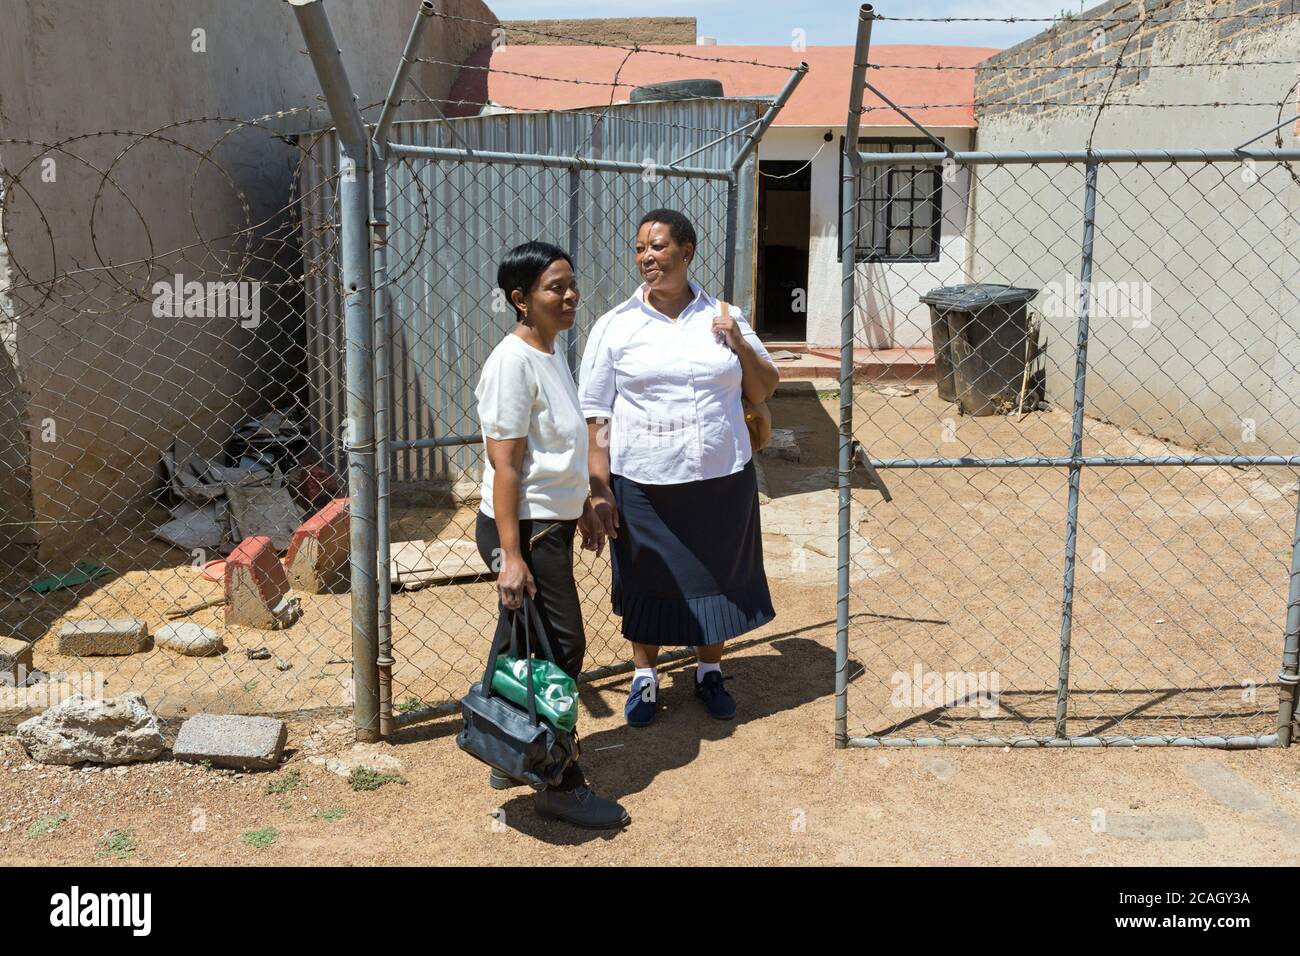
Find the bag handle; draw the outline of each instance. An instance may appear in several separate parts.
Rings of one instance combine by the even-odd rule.
[[[542,652],[547,660],[558,665],[558,660],[554,653],[536,602],[525,593],[523,597],[523,603],[524,609],[532,618]]]
[[[480,686],[480,695],[485,698],[492,697],[491,683],[497,660],[501,651],[502,642],[493,640],[482,680]],[[535,700],[535,692],[532,668],[526,665],[527,679],[527,708],[530,720],[533,725],[538,724]],[[530,615],[524,615],[525,662],[532,657]],[[513,646],[517,634],[520,615],[517,611],[512,618],[510,642]],[[526,592],[523,596],[523,601],[531,605]]]
[[[730,303],[723,300],[718,300],[719,302],[721,316],[725,318],[729,317],[730,313]],[[742,409],[747,412],[754,404],[744,395],[743,386],[743,378],[741,391]],[[748,419],[748,414],[745,418]]]
[[[512,616],[511,633],[511,643],[513,644],[518,631],[519,620],[522,612],[524,627],[525,653],[525,661],[532,659],[532,626],[536,627],[541,648],[548,660],[557,663],[535,602],[525,592],[522,596],[522,607]],[[491,696],[491,681],[501,649],[500,643],[494,640],[490,651],[481,685],[481,695],[485,697]],[[532,667],[526,665],[528,694],[528,711],[531,722],[535,725],[539,723],[535,702],[535,693]]]
[[[528,712],[531,723],[536,727],[539,722],[536,709],[536,697],[534,685],[533,669],[531,665],[532,655],[529,616],[526,616],[524,622],[525,650],[525,669],[527,677],[527,698]],[[512,624],[512,638],[517,621],[516,615],[516,622]],[[529,601],[526,592],[523,596],[523,601]]]

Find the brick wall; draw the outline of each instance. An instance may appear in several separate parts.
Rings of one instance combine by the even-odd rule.
[[[1189,18],[1222,18],[1222,23],[1197,23],[1198,33],[1226,44],[1271,31],[1295,19],[1278,15],[1300,13],[1300,0],[1112,0],[1086,10],[1078,19],[1058,22],[1048,30],[988,59],[976,73],[975,94],[977,114],[984,116],[1014,111],[1036,113],[1083,101],[1096,102],[1107,90],[1121,52],[1124,58],[1112,88],[1112,94],[1141,84],[1149,76],[1154,48],[1175,29],[1184,26]],[[1198,54],[1196,61],[1209,59]]]
[[[628,18],[530,20],[502,21],[507,44],[520,45],[571,45],[575,40],[558,39],[525,31],[530,30],[576,38],[577,42],[585,40],[601,43],[655,45],[692,45],[696,43],[696,19],[692,17],[632,17]]]

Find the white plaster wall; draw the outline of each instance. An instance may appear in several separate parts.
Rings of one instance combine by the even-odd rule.
[[[1244,454],[1300,450],[1300,312],[1296,286],[1300,266],[1300,189],[1286,168],[1261,165],[1250,172],[1233,162],[1222,166],[1118,165],[1100,170],[1095,279],[1140,284],[1151,303],[1150,322],[1130,308],[1118,316],[1094,309],[1088,353],[1088,414],[1176,441]],[[1232,148],[1278,122],[1278,107],[1145,108],[1136,104],[1283,101],[1298,79],[1294,62],[1261,66],[1213,66],[1154,69],[1139,86],[1123,89],[1102,113],[1092,144],[1096,147]],[[1008,168],[982,173],[974,195],[979,218],[974,237],[977,280],[1060,285],[1079,271],[1081,168],[1013,172]],[[1232,44],[1220,43],[1213,24],[1190,23],[1160,37],[1153,50],[1153,64],[1207,60],[1292,60],[1300,42],[1300,25],[1291,25]],[[1064,108],[1037,114],[1000,114],[981,118],[980,150],[1082,149],[1092,128],[1096,109]],[[1046,319],[1048,398],[1068,407],[1073,389],[1077,310],[1073,298]],[[1283,146],[1296,146],[1295,126],[1282,128]],[[1295,93],[1281,106],[1283,119],[1295,113]],[[1008,188],[1015,177],[1032,190]],[[1277,146],[1272,133],[1260,145]]]
[[[856,345],[877,348],[929,346],[929,310],[917,297],[936,287],[964,282],[967,173],[959,170],[954,180],[945,184],[942,202],[941,251],[939,262],[930,263],[857,264],[855,338]],[[841,314],[841,266],[838,256],[839,232],[839,147],[846,128],[832,128],[833,142],[824,143],[825,128],[777,127],[767,132],[760,149],[761,160],[808,160],[824,146],[812,165],[807,341],[812,346],[839,347]],[[956,149],[970,149],[970,130],[941,128],[933,131]],[[896,127],[868,128],[862,130],[863,137],[906,137],[908,133]]]

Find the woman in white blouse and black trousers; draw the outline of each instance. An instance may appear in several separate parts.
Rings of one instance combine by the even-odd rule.
[[[644,283],[631,298],[599,318],[588,337],[580,372],[579,397],[589,430],[588,461],[592,505],[611,544],[613,611],[622,617],[622,634],[631,641],[635,672],[624,715],[631,726],[651,724],[658,711],[657,657],[660,646],[695,647],[694,691],[712,717],[731,720],[737,709],[720,673],[724,642],[766,624],[775,617],[763,563],[756,476],[741,398],[765,402],[775,391],[779,376],[764,347],[738,310],[726,309],[688,276],[698,243],[693,225],[677,210],[657,209],[643,216],[636,239],[636,261]]]
[[[476,393],[485,449],[482,497],[475,533],[480,557],[496,575],[500,608],[494,641],[517,657],[524,655],[514,625],[526,593],[536,604],[560,667],[576,680],[582,670],[586,644],[581,608],[573,571],[574,532],[581,532],[583,546],[600,553],[604,537],[588,499],[587,433],[570,370],[555,340],[574,324],[580,296],[570,256],[556,246],[534,240],[511,249],[498,266],[498,285],[516,315],[516,327],[497,345],[485,363]],[[538,813],[591,829],[618,828],[631,821],[619,803],[595,795],[576,762],[568,767],[561,782],[535,795]],[[493,769],[488,780],[495,789],[507,789],[520,783]]]

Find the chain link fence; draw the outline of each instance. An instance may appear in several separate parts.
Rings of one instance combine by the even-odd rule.
[[[391,572],[398,588],[391,601],[394,663],[392,696],[399,714],[417,715],[455,702],[481,673],[486,647],[498,613],[497,589],[474,544],[474,522],[479,506],[483,456],[474,391],[484,360],[514,325],[514,316],[495,286],[495,266],[506,249],[536,236],[554,240],[574,254],[583,293],[579,323],[565,344],[573,371],[593,322],[635,287],[633,256],[625,248],[641,211],[663,206],[689,211],[702,238],[698,280],[715,289],[724,285],[728,183],[719,180],[672,178],[649,172],[621,173],[434,160],[405,155],[390,167],[390,353],[404,357],[400,366],[420,390],[428,417],[395,441],[390,471],[410,478],[392,481],[390,522]],[[578,551],[576,574],[588,639],[587,663],[595,670],[624,662],[627,651],[610,608],[608,559]],[[432,475],[452,494],[429,496],[417,476]],[[390,392],[402,391],[413,383],[393,383]]]
[[[872,323],[922,325],[934,343],[934,366],[876,381],[845,374],[841,399],[841,543],[837,739],[841,745],[1287,745],[1295,686],[1300,573],[1296,563],[1300,410],[1295,339],[1298,257],[1296,150],[1108,150],[1073,153],[859,153],[846,165],[845,304],[869,315],[867,326],[845,324],[844,356],[871,346]]]
[[[803,72],[773,101],[709,101],[393,124],[424,19],[421,12],[379,123],[363,125],[319,4],[295,6],[337,129],[287,137],[279,120],[196,119],[153,131],[89,133],[56,144],[0,140],[0,683],[0,718],[11,724],[71,691],[142,692],[158,713],[350,711],[363,738],[448,710],[480,672],[498,601],[472,541],[483,454],[472,393],[483,361],[513,321],[494,289],[496,261],[514,243],[545,237],[575,254],[584,298],[578,326],[564,344],[574,370],[587,328],[637,284],[628,244],[643,211],[665,205],[688,212],[701,238],[697,278],[743,305],[752,282],[755,148]],[[841,241],[845,271],[840,422],[836,738],[838,744],[1089,745],[1123,743],[1263,746],[1289,743],[1300,630],[1300,567],[1296,555],[1300,358],[1296,337],[1298,153],[1278,150],[962,154],[847,153]],[[266,536],[281,557],[304,520],[349,497],[346,556],[329,583],[293,589],[278,628],[230,620],[222,561],[246,538]],[[577,573],[594,675],[623,665],[605,561],[579,551]],[[905,325],[921,328],[936,354],[879,379],[855,372],[853,360]],[[852,89],[861,94],[866,50],[859,51]],[[862,112],[860,95],[848,117],[851,144]],[[266,173],[264,186],[244,175],[250,161]],[[179,623],[207,632],[168,634]]]
[[[299,135],[325,112],[310,106],[252,120],[198,119],[151,131],[91,133],[57,143],[0,141],[0,670],[0,718],[9,727],[76,691],[105,696],[137,691],[164,718],[204,711],[271,714],[350,710],[363,739],[447,709],[480,673],[496,613],[495,587],[472,542],[483,454],[473,393],[482,363],[513,323],[495,288],[496,263],[515,243],[543,237],[571,250],[584,281],[582,322],[565,344],[574,373],[586,329],[636,285],[630,242],[641,213],[658,205],[684,209],[698,224],[700,280],[742,300],[750,295],[756,145],[804,70],[776,98],[611,104],[608,108],[392,123],[433,6],[423,3],[378,122],[363,124],[320,3],[294,6],[336,128]],[[583,553],[578,574],[595,670],[620,663],[605,563]],[[321,560],[312,581],[295,574],[295,536],[326,512],[334,516],[309,543]]]
[[[303,234],[303,191],[321,189],[304,148],[282,134],[286,116],[311,113],[305,108],[255,120],[199,119],[151,131],[90,133],[52,144],[10,140],[0,143],[0,332],[0,639],[0,709],[8,726],[74,692],[107,695],[138,691],[161,716],[178,716],[199,711],[269,713],[347,707],[351,700],[348,594],[301,597],[301,617],[290,627],[270,631],[227,622],[224,559],[247,537],[267,535],[282,554],[302,521],[347,488],[311,407],[307,356],[322,346],[307,337],[305,319],[337,284],[333,233],[317,223]],[[251,162],[263,172],[254,180],[245,173]]]

